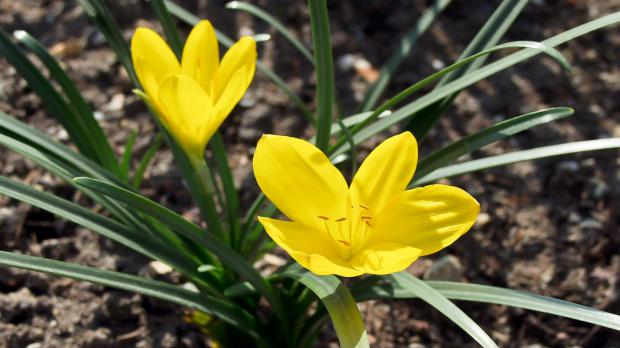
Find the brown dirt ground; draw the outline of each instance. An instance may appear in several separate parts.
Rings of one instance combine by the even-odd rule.
[[[527,290],[619,313],[618,280],[620,269],[619,205],[615,201],[620,195],[620,171],[617,150],[519,164],[456,178],[450,182],[467,190],[481,202],[483,212],[478,225],[451,248],[413,264],[410,272],[422,276],[444,264],[451,279]],[[616,27],[589,35],[560,48],[574,66],[574,73],[568,77],[552,60],[540,57],[486,80],[462,93],[437,127],[421,145],[422,154],[504,118],[551,106],[571,106],[577,111],[573,118],[542,126],[476,152],[472,158],[561,142],[620,136],[620,33]],[[209,344],[196,328],[182,321],[182,309],[163,302],[98,286],[14,269],[0,268],[0,347],[203,347]],[[62,43],[77,50],[59,50],[62,63],[94,108],[103,114],[102,124],[119,152],[131,129],[141,130],[135,154],[138,159],[150,141],[153,127],[142,104],[132,95],[130,82],[108,47],[74,0],[0,0],[0,26],[6,30],[25,29],[57,51]],[[52,214],[0,197],[0,248],[179,282],[178,275],[156,275],[146,259],[73,224],[56,220]],[[397,43],[425,7],[426,1],[330,1],[335,61],[354,53],[379,68]],[[571,320],[495,305],[459,303],[502,347],[619,347],[620,335],[610,330]],[[263,131],[300,136],[311,134],[297,111],[279,90],[259,75],[242,104],[225,124],[224,132],[238,184],[246,203],[257,193],[250,170],[252,146]],[[416,300],[370,302],[362,305],[373,347],[475,347],[466,335],[430,307]],[[499,1],[457,1],[450,6],[399,70],[387,95],[391,95],[455,59]],[[260,58],[278,73],[311,104],[314,82],[309,65],[284,39],[250,16],[225,10],[223,1],[181,1],[199,15],[210,18],[216,26],[233,36],[248,31],[272,33],[274,39],[260,46]],[[620,0],[533,0],[510,30],[505,40],[538,40],[620,9]],[[40,101],[5,61],[0,61],[0,109],[66,142],[67,135],[46,112]],[[144,192],[190,217],[196,215],[169,153],[162,149],[149,171]],[[0,148],[0,173],[71,199],[75,194],[69,187],[17,155]],[[303,2],[255,0],[286,24],[307,44],[311,43],[308,16]],[[108,1],[128,40],[137,24],[155,26],[149,6],[140,0]],[[353,71],[336,68],[339,93],[345,110],[352,110],[357,95],[368,85]],[[334,346],[334,334],[327,329],[320,346]]]

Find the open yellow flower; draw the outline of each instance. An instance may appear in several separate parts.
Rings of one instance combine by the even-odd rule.
[[[135,31],[131,44],[132,57],[137,76],[152,105],[157,109],[165,126],[187,152],[202,159],[207,142],[245,93],[254,76],[256,61],[256,44],[252,37],[243,37],[228,50],[220,62],[218,44],[215,32],[209,21],[203,20],[193,28],[184,47],[180,64],[173,52],[161,36],[152,30],[141,27]]]
[[[374,150],[362,164],[349,187],[342,175],[322,152],[313,145],[303,140],[284,136],[266,135],[258,142],[253,162],[254,172],[258,183],[265,194],[290,221],[258,217],[271,238],[302,266],[319,275],[334,274],[349,277],[365,274],[389,274],[403,270],[419,257],[436,252],[448,246],[471,228],[479,213],[479,203],[462,189],[446,185],[431,185],[406,191],[417,164],[417,144],[413,134],[406,132],[387,139]]]

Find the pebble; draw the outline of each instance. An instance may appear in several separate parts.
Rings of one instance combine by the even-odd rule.
[[[447,255],[435,261],[431,267],[426,271],[424,275],[424,279],[431,280],[456,281],[460,281],[463,275],[463,267],[461,263],[458,258],[452,255]]]

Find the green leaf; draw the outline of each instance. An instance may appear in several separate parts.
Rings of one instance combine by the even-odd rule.
[[[103,131],[94,117],[92,110],[82,96],[80,92],[55,59],[38,40],[25,31],[19,30],[14,32],[14,37],[21,43],[34,53],[48,69],[52,78],[58,83],[67,99],[71,108],[75,111],[75,116],[83,125],[80,127],[86,132],[87,138],[92,144],[91,146],[97,155],[96,161],[112,172],[116,172],[118,164],[116,156]]]
[[[616,330],[620,330],[620,316],[570,302],[526,292],[475,284],[467,284],[439,281],[428,281],[429,285],[451,299],[468,301],[492,303],[527,309],[552,314],[598,325],[610,328]]]
[[[485,78],[532,57],[545,51],[529,48],[520,50],[470,73],[447,84],[409,103],[390,114],[388,117],[381,118],[371,125],[360,131],[355,137],[355,142],[358,144],[372,136],[379,133],[400,122],[409,118],[417,112],[430,105]],[[620,12],[611,14],[576,27],[541,42],[545,46],[550,47],[554,47],[588,33],[616,23],[620,20]],[[346,151],[346,146],[342,146],[338,151]],[[416,120],[422,116],[417,116],[412,119],[412,122]]]
[[[124,149],[122,159],[119,170],[120,172],[119,176],[122,180],[127,182],[131,164],[133,147],[137,137],[138,133],[134,128],[131,132],[127,139]]]
[[[514,117],[504,121],[497,123],[490,127],[461,139],[432,153],[418,163],[414,179],[423,177],[435,170],[451,163],[462,156],[473,152],[487,145],[536,126],[567,117],[574,114],[574,110],[567,107],[556,107],[537,111]]]
[[[51,139],[48,135],[0,111],[0,133],[1,133],[24,142],[43,153],[54,156],[56,160],[61,161],[64,167],[68,166],[86,175],[114,182],[121,185],[123,184],[117,177],[113,175],[107,170],[83,155],[76,152],[67,146]]]
[[[483,347],[498,347],[493,341],[474,321],[455,305],[451,302],[443,295],[433,288],[424,282],[410,274],[405,272],[398,272],[385,277],[391,280],[398,286],[407,290],[432,306],[451,320],[473,338]]]
[[[240,222],[241,214],[239,206],[239,199],[237,190],[234,184],[234,180],[228,161],[228,157],[223,139],[219,131],[214,134],[209,143],[211,149],[216,163],[216,168],[220,177],[224,191],[224,195],[226,200],[225,205],[230,225],[231,240],[231,244],[235,250],[239,250],[240,246]]]
[[[281,22],[262,9],[252,4],[238,1],[232,1],[226,4],[226,8],[236,10],[241,10],[249,13],[261,19],[270,25],[287,39],[294,47],[298,49],[301,54],[312,64],[314,64],[313,56],[303,43],[296,38]]]
[[[313,44],[315,59],[317,85],[316,90],[317,120],[316,146],[324,152],[327,152],[330,138],[334,101],[334,85],[333,64],[330,28],[326,0],[308,0],[308,6],[310,14]]]
[[[571,67],[561,53],[555,49],[544,45],[538,42],[528,41],[515,41],[496,46],[463,59],[419,81],[408,87],[384,103],[360,122],[354,126],[350,133],[358,133],[365,127],[369,125],[390,109],[414,93],[443,76],[481,57],[500,50],[512,48],[528,48],[540,50],[544,52],[554,59],[569,72]],[[334,155],[341,154],[344,150],[333,151],[345,143],[341,138],[329,151]]]
[[[416,45],[417,41],[427,30],[443,10],[450,4],[451,0],[436,0],[431,7],[428,8],[416,22],[413,28],[403,37],[385,65],[381,68],[379,78],[369,88],[357,112],[363,112],[372,110],[388,85],[392,77],[402,62],[409,54],[414,46]]]
[[[340,282],[335,276],[318,276],[295,265],[288,270],[282,273],[282,276],[288,277],[296,280],[312,290],[319,298],[327,309],[331,318],[342,348],[358,348],[369,347],[368,339],[363,320],[353,297],[345,285]]]
[[[153,297],[199,310],[219,318],[233,325],[256,339],[263,339],[256,328],[256,321],[254,317],[232,302],[227,300],[193,292],[167,283],[127,274],[38,257],[23,255],[4,251],[0,251],[0,265],[19,268],[64,277],[85,281],[145,295]]]
[[[286,94],[291,100],[300,110],[309,123],[314,124],[314,116],[299,96],[291,89],[285,81],[272,70],[258,60],[256,66],[258,71],[264,75]],[[180,6],[169,0],[165,0],[166,7],[171,14],[186,23],[193,26],[197,24],[200,20],[199,18]],[[228,47],[232,46],[233,40],[224,34],[216,30],[218,40],[223,46]]]
[[[556,315],[610,328],[616,330],[620,330],[620,316],[563,300],[522,291],[484,285],[442,281],[426,281],[426,283],[444,296],[450,299],[486,303],[491,303],[532,310]],[[416,298],[417,296],[414,292],[395,283],[387,281],[384,277],[369,277],[353,285],[353,292],[357,301],[364,301],[377,299]]]
[[[90,178],[75,178],[74,183],[89,188],[115,199],[157,219],[174,231],[197,244],[205,247],[222,261],[227,267],[234,270],[243,278],[252,284],[260,294],[270,301],[276,314],[285,322],[286,320],[281,302],[274,292],[270,284],[249,264],[236,252],[221,241],[194,224],[168,209],[135,193],[111,184]]]
[[[504,0],[487,20],[484,25],[462,53],[459,59],[477,53],[494,46],[498,43],[512,25],[529,0]],[[450,105],[459,93],[457,92],[453,94],[419,112],[421,120],[415,121],[411,120],[408,127],[420,140],[424,138],[428,131],[437,120]],[[444,77],[434,88],[437,89],[445,84],[465,75],[483,65],[487,57],[484,56],[477,60]]]
[[[163,143],[163,137],[162,133],[158,133],[153,141],[149,146],[142,157],[134,173],[131,186],[136,190],[139,190],[144,177],[144,174],[150,162],[159,149]]]
[[[0,176],[0,193],[18,200],[35,206],[78,224],[121,244],[150,258],[164,262],[192,277],[200,278],[195,270],[198,264],[192,257],[175,248],[150,237],[139,230],[132,229],[116,221],[94,213],[87,209],[51,194],[39,191],[21,183]]]
[[[78,116],[65,100],[26,56],[22,50],[15,44],[4,30],[0,29],[0,54],[3,55],[41,99],[50,113],[67,131],[71,139],[82,153],[89,158],[95,161],[100,161],[99,157],[93,143],[88,137],[89,131],[88,127],[84,124],[82,119]]]
[[[567,143],[542,147],[509,153],[456,164],[441,168],[425,176],[413,181],[411,185],[417,186],[433,182],[442,178],[446,178],[495,167],[525,161],[545,158],[549,157],[590,151],[620,148],[620,138],[609,138],[607,139],[602,139]]]

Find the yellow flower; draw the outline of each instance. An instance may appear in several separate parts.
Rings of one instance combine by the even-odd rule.
[[[139,28],[135,31],[131,44],[132,59],[139,80],[152,105],[157,109],[165,126],[188,153],[201,159],[208,141],[245,93],[254,76],[256,61],[256,44],[252,37],[243,37],[228,50],[220,63],[218,44],[215,32],[209,21],[203,20],[193,28],[183,49],[182,58],[180,63],[164,39],[155,32],[147,28]]]
[[[387,139],[372,152],[362,164],[349,187],[342,175],[319,149],[305,141],[285,136],[265,135],[258,143],[253,162],[254,171],[258,184],[266,195],[290,221],[258,217],[271,238],[301,265],[318,275],[334,274],[349,277],[365,274],[389,274],[403,270],[419,257],[437,252],[452,243],[472,227],[480,210],[478,202],[462,189],[446,185],[434,185],[406,190],[417,164],[417,144],[413,134],[406,132]]]

